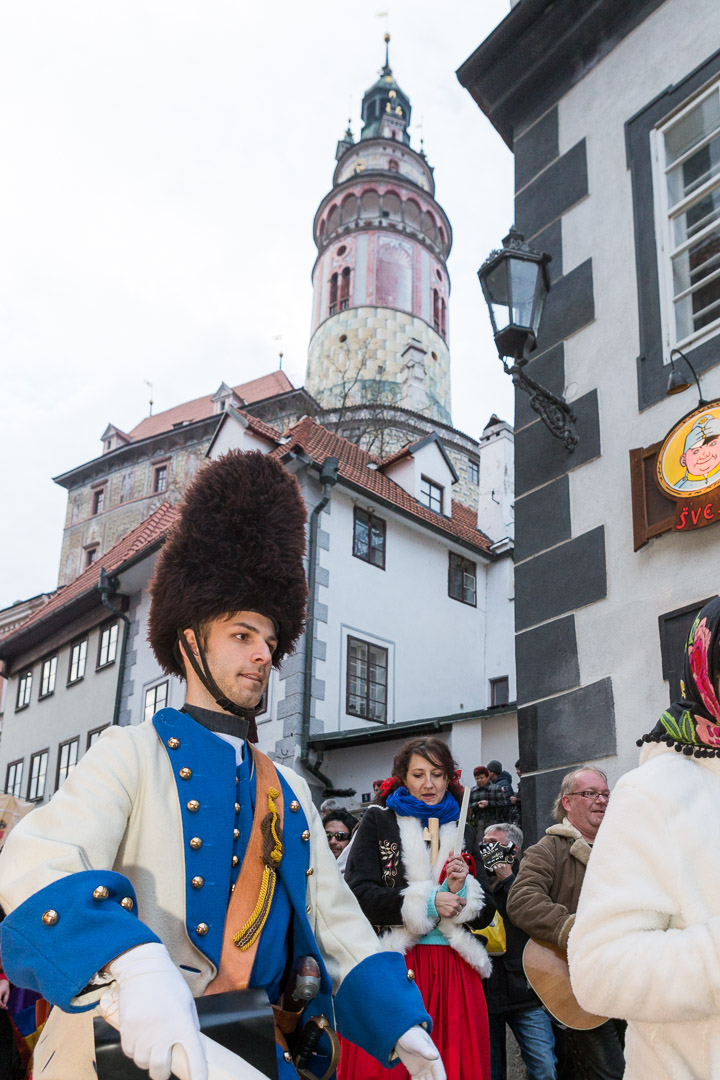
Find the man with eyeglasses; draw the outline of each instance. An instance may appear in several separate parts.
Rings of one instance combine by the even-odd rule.
[[[564,776],[553,810],[556,824],[548,828],[539,842],[527,850],[507,900],[507,913],[512,922],[530,936],[566,949],[569,935],[574,922],[588,861],[610,797],[606,775],[600,770],[584,766]],[[569,1031],[568,1036],[578,1076],[586,1080],[621,1080],[624,1072],[624,1059],[620,1029],[613,1019],[590,1031]]]

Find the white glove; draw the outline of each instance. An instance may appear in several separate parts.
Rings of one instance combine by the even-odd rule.
[[[410,1075],[415,1080],[446,1080],[446,1073],[438,1051],[435,1045],[425,1029],[418,1025],[411,1028],[399,1039],[395,1047],[395,1051]]]
[[[205,1053],[200,1040],[199,1024],[191,991],[163,945],[159,943],[148,943],[132,949],[107,965],[107,970],[117,984],[103,994],[99,1003],[100,1012],[120,1033],[123,1052],[140,1068],[148,1070],[151,1080],[170,1080],[172,1047],[181,1047],[186,1059],[188,1080],[208,1080],[208,1069]]]

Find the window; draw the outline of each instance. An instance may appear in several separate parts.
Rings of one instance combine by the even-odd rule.
[[[338,290],[338,274],[334,273],[331,277],[330,282],[329,316],[331,316],[335,314],[337,310]]]
[[[155,713],[167,705],[168,693],[168,680],[146,690],[145,694],[144,713],[144,720],[152,719]]]
[[[504,676],[490,680],[490,707],[506,705],[509,701],[509,680],[507,676]]]
[[[21,798],[22,792],[23,760],[19,760],[8,764],[6,774],[5,793]]]
[[[479,463],[468,459],[467,466],[467,477],[469,482],[474,485],[479,485]]]
[[[449,568],[448,593],[450,597],[469,605],[476,606],[476,567],[475,563],[450,551],[449,556]]]
[[[104,730],[110,726],[110,724],[106,724],[90,731],[87,736],[87,744],[86,748],[89,749],[98,739]]]
[[[101,668],[113,663],[116,659],[119,623],[115,622],[101,630],[99,643],[97,663],[97,668]]]
[[[436,513],[442,513],[443,509],[443,488],[422,475],[421,479],[420,498],[420,502]]]
[[[350,286],[350,280],[351,272],[349,267],[345,267],[342,272],[340,286],[340,293],[339,310],[346,310],[349,304]]]
[[[385,569],[385,544],[386,526],[383,520],[377,518],[371,513],[356,507],[354,511],[353,536],[353,555],[380,568]]]
[[[167,465],[160,465],[154,469],[153,484],[153,489],[155,493],[161,493],[166,491],[167,487],[167,483],[168,469]]]
[[[671,342],[687,341],[720,322],[720,97],[718,84],[676,116],[658,132],[657,152],[663,222],[658,232],[661,258],[661,274],[665,279],[667,336]]]
[[[440,299],[439,292],[435,289],[432,290],[433,302],[433,327],[439,334],[441,329]]]
[[[387,723],[388,649],[348,636],[346,707],[346,712],[355,716],[382,723]]]
[[[18,687],[16,707],[16,711],[26,707],[30,704],[32,685],[32,670],[30,669],[22,674],[18,681]]]
[[[70,661],[68,679],[68,684],[72,684],[80,680],[84,677],[86,664],[88,639],[87,637],[72,646],[70,657]]]
[[[105,501],[105,487],[96,489],[93,493],[93,506],[92,515],[97,515],[103,512]]]
[[[681,683],[685,648],[692,625],[700,610],[713,598],[709,597],[682,608],[660,615],[658,621],[662,670],[662,677],[669,683],[669,699],[670,703],[680,700],[684,696],[681,690]]]
[[[55,688],[58,658],[57,655],[43,661],[41,669],[41,676],[40,697],[43,698],[53,693]]]
[[[91,565],[95,560],[97,556],[99,550],[97,546],[95,547],[85,549],[85,568]]]
[[[30,764],[30,773],[27,797],[29,801],[39,801],[44,797],[46,780],[48,760],[48,749],[31,755]]]
[[[76,737],[61,744],[59,748],[58,759],[56,783],[56,790],[58,790],[69,774],[77,763],[79,748],[79,737]]]

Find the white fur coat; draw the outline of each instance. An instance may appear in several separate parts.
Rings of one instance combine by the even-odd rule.
[[[483,908],[485,901],[482,887],[472,875],[468,874],[466,904],[460,914],[452,918],[433,919],[427,912],[429,896],[437,886],[440,873],[452,849],[457,832],[457,824],[453,822],[440,826],[438,855],[432,865],[428,846],[423,837],[423,829],[419,820],[411,817],[397,816],[401,842],[401,856],[408,885],[403,891],[402,915],[403,926],[385,931],[380,938],[382,948],[407,953],[422,937],[437,926],[457,953],[485,979],[491,973],[491,964],[482,939],[474,934],[464,925],[474,919]]]

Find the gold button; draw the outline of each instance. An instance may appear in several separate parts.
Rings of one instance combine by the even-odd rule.
[[[309,830],[305,830],[301,835],[302,840],[307,842],[310,838],[310,832]]]
[[[313,867],[309,867],[305,872],[306,877],[311,877],[314,873],[314,869]]]
[[[103,886],[98,886],[93,892],[93,898],[98,901],[107,899],[109,896],[109,891],[107,887]]]
[[[196,932],[199,936],[203,936],[207,934],[209,929],[209,925],[201,921],[196,927]]]
[[[199,801],[195,800],[190,800],[187,804],[187,810],[192,813],[197,812],[199,809],[200,805]]]
[[[236,827],[233,831],[233,836],[236,841],[240,836],[240,830]]]
[[[241,807],[239,803],[237,801],[235,804],[235,812],[236,814],[240,812]]]
[[[190,768],[184,767],[179,770],[179,775],[181,779],[185,780],[189,780],[192,776],[192,771]]]
[[[232,858],[232,865],[233,867],[237,866],[239,862],[239,858],[237,855],[233,855]]]
[[[297,812],[300,808],[300,803],[296,800],[290,801],[289,807],[292,812]]]
[[[415,973],[413,969],[408,969],[407,973],[407,977],[408,981],[414,981],[415,979]]]
[[[193,837],[190,841],[190,847],[195,850],[201,849],[203,843],[202,839],[199,837]]]
[[[175,737],[168,738],[167,744],[170,749],[174,750],[179,748],[181,744],[179,739]]]
[[[58,912],[52,909],[49,909],[43,913],[42,918],[43,923],[48,926],[53,926],[58,922],[59,918]]]
[[[191,880],[192,887],[196,889],[201,888],[204,884],[204,878],[201,876],[194,876]]]
[[[121,899],[120,904],[125,910],[130,911],[134,908],[134,900],[130,897],[125,897]]]
[[[236,785],[239,784],[239,777],[237,776],[236,775],[235,780]]]
[[[284,1051],[283,1054],[284,1060],[288,1063],[292,1063],[293,1059],[291,1053],[288,1051]]]
[[[309,903],[306,907],[306,913],[309,914],[310,914],[312,910],[312,907]]]
[[[235,891],[235,883],[233,883],[231,887],[231,893]]]

